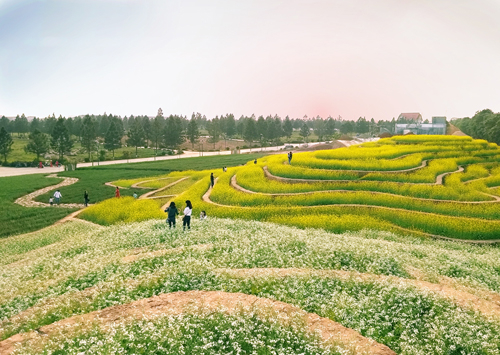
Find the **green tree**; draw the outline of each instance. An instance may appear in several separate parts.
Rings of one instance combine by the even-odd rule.
[[[10,126],[11,128],[11,122],[7,117],[3,116],[0,119],[0,128],[4,127],[6,131],[9,132],[11,131]]]
[[[152,125],[153,126],[152,133],[152,139],[154,143],[155,147],[155,157],[156,157],[159,144],[161,140],[163,129],[165,122],[165,120],[163,116],[163,112],[161,108],[159,108],[157,114],[157,115],[154,119]]]
[[[141,123],[139,119],[135,119],[133,124],[128,133],[128,137],[127,144],[133,146],[135,146],[136,150],[135,154],[136,158],[138,154],[138,147],[140,146],[144,146],[145,142],[144,141],[144,131]]]
[[[7,161],[7,155],[11,152],[12,148],[13,140],[11,136],[6,130],[3,126],[0,129],[0,154],[4,156],[4,160],[5,164]]]
[[[207,128],[209,137],[209,141],[213,143],[214,145],[214,151],[215,149],[215,144],[220,140],[221,130],[220,121],[218,116],[216,116],[216,117],[207,123]]]
[[[34,117],[29,126],[29,131],[33,133],[36,130],[40,130],[41,128],[41,123],[39,118]]]
[[[359,117],[356,123],[356,127],[355,129],[357,133],[361,133],[361,134],[369,132],[369,122],[363,117]]]
[[[51,143],[52,148],[58,152],[59,156],[59,160],[63,160],[63,155],[69,153],[73,145],[73,141],[71,140],[69,132],[65,123],[65,119],[60,116],[55,125],[51,135],[52,136]]]
[[[325,135],[330,138],[334,135],[335,131],[335,125],[336,127],[335,121],[332,117],[328,117],[328,118],[325,124]]]
[[[194,145],[198,139],[200,134],[199,131],[197,123],[195,117],[194,112],[188,125],[187,132],[187,136],[192,145],[193,150],[194,149]]]
[[[303,124],[300,131],[300,134],[304,139],[307,143],[307,138],[310,134],[310,130],[306,122],[303,122]]]
[[[97,138],[97,134],[96,123],[90,115],[85,115],[82,123],[81,134],[81,143],[82,145],[88,153],[88,158],[90,162],[91,159],[91,153],[95,144]]]
[[[50,141],[48,136],[37,129],[29,134],[29,140],[28,144],[24,148],[25,152],[30,152],[36,154],[38,160],[40,160],[40,155],[45,154],[50,151]]]
[[[231,138],[236,132],[236,122],[233,114],[228,114],[226,118],[225,133],[227,137]]]
[[[243,139],[249,143],[251,149],[251,145],[253,141],[254,140],[258,137],[258,133],[256,125],[256,120],[255,122],[254,116],[247,118],[247,119],[245,123],[243,134]]]
[[[269,137],[269,132],[272,126],[272,122],[270,127],[268,126],[268,122],[264,118],[263,116],[259,116],[257,120],[256,126],[257,134],[256,134],[258,139],[259,139],[261,147],[263,146],[264,141],[268,139],[268,136],[271,140],[274,137]]]
[[[291,121],[289,117],[287,116],[286,116],[283,127],[284,135],[289,139],[290,139],[293,133],[293,126]]]
[[[29,123],[24,113],[20,116],[16,116],[16,118],[14,122],[14,126],[16,131],[18,133],[18,137],[21,133],[22,134],[29,132]]]
[[[324,120],[322,119],[315,121],[314,133],[318,136],[318,141],[322,141],[326,134],[326,124]]]
[[[149,141],[151,140],[152,136],[153,135],[151,122],[148,116],[144,116],[142,124],[143,130],[144,130],[145,146],[147,149],[149,146]]]
[[[123,136],[123,130],[121,126],[117,121],[119,119],[113,118],[110,123],[108,130],[106,133],[104,143],[104,147],[108,150],[112,150],[113,160],[115,157],[115,149],[120,148],[121,146],[121,140]]]

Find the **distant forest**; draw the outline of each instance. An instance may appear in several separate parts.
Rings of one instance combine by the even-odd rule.
[[[75,137],[90,154],[93,148],[93,143],[99,138],[103,139],[107,150],[113,150],[121,146],[125,135],[127,145],[135,147],[149,146],[155,148],[175,148],[187,140],[194,145],[202,134],[208,136],[211,142],[238,137],[250,143],[258,141],[261,145],[278,143],[282,137],[290,137],[295,129],[306,140],[312,131],[320,141],[336,138],[341,134],[377,134],[381,132],[392,132],[394,127],[394,121],[382,121],[368,120],[361,116],[357,121],[344,120],[340,117],[335,119],[331,117],[324,119],[318,116],[314,118],[291,119],[287,116],[283,119],[277,115],[264,117],[242,116],[237,120],[233,114],[220,115],[210,119],[199,113],[193,113],[190,119],[181,115],[164,115],[160,108],[155,117],[143,116],[128,116],[123,117],[110,114],[77,116],[68,118],[54,115],[43,118],[33,118],[30,122],[23,113],[12,120],[5,117],[0,118],[0,129],[4,128],[6,132],[21,135],[36,133],[50,135],[54,140],[54,131],[58,131],[58,135],[67,133],[70,137]]]
[[[471,118],[467,117],[459,119],[452,120],[451,123],[461,130],[461,131],[470,136],[477,139],[484,139],[497,144],[500,145],[500,113],[495,113],[489,109],[484,109],[486,110],[479,111]]]

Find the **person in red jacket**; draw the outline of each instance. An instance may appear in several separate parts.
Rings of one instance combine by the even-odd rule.
[[[115,193],[115,197],[118,198],[120,198],[120,194],[119,187],[116,187]]]

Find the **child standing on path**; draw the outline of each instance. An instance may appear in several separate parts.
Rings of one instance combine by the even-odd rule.
[[[186,203],[186,207],[184,210],[183,225],[183,229],[184,231],[187,225],[188,229],[189,231],[190,229],[190,222],[193,208],[190,200],[187,200]]]
[[[115,193],[115,197],[118,198],[120,198],[120,194],[119,187],[116,187]]]
[[[168,225],[169,223],[169,228],[172,228],[172,225],[175,229],[176,221],[176,215],[179,215],[178,209],[176,207],[175,202],[171,202],[170,205],[165,211],[168,215],[167,220]]]
[[[50,196],[49,201],[50,206],[54,206],[53,205],[54,200],[52,196],[51,198]]]
[[[62,195],[59,190],[56,190],[54,194],[55,202],[57,204],[61,203],[60,202],[61,197],[62,199]]]

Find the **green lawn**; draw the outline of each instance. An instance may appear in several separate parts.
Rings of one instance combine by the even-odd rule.
[[[3,186],[0,190],[0,222],[1,227],[0,232],[0,239],[12,235],[34,231],[50,225],[72,212],[74,210],[59,208],[29,208],[23,207],[14,203],[15,199],[41,188],[59,183],[62,179],[52,178],[47,178],[43,175],[39,174],[31,175],[9,177],[0,177],[0,186]]]
[[[99,202],[114,196],[115,188],[103,184],[120,179],[130,179],[163,175],[173,171],[216,169],[222,169],[223,166],[237,166],[264,155],[260,154],[243,154],[241,155],[230,155],[188,158],[150,162],[128,164],[110,165],[87,168],[81,168],[71,172],[63,172],[58,176],[76,177],[80,179],[76,184],[61,188],[64,203],[82,203],[84,191],[88,191],[91,203]],[[121,195],[128,196],[132,196],[134,192],[142,194],[146,191],[142,189],[121,189]],[[53,192],[37,197],[37,201],[46,202]]]

